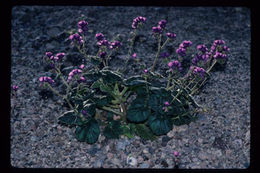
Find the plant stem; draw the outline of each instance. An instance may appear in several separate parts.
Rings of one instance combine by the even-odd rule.
[[[122,110],[122,118],[123,122],[126,122],[127,118],[126,120],[126,108],[124,103],[120,103],[120,106]]]
[[[64,99],[68,104],[71,109],[74,110],[74,108],[71,104],[69,100],[68,101],[67,96],[64,96],[62,95],[49,84],[48,83],[48,87],[56,94]]]
[[[170,85],[172,74],[171,72],[168,77],[168,82],[167,83],[166,90],[168,90]],[[173,89],[174,87],[174,83],[172,87]]]
[[[64,78],[60,70],[60,69],[55,67],[55,69],[58,73],[58,74],[62,80],[63,82],[66,86],[66,87],[70,89],[70,87]]]
[[[124,115],[120,112],[114,110],[108,107],[104,106],[100,108],[106,111],[109,111],[113,113],[118,115],[122,116]]]
[[[151,70],[153,72],[158,59],[161,49],[161,39],[162,35],[160,33],[158,40],[158,50],[156,54],[156,56],[153,63]]]
[[[170,39],[168,38],[167,38],[163,45],[162,44],[161,49],[163,49],[166,44],[167,44]]]

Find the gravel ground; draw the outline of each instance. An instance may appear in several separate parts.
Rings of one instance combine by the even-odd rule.
[[[11,56],[12,63],[11,70],[11,84],[19,86],[16,99],[11,98],[11,104],[15,111],[11,115],[11,166],[22,168],[145,168],[173,168],[174,164],[173,151],[180,151],[179,168],[247,168],[250,163],[250,49],[251,36],[250,10],[246,8],[230,8],[196,7],[192,8],[154,7],[65,7],[17,6],[12,9]],[[175,127],[166,135],[158,137],[155,141],[144,141],[137,136],[130,140],[124,137],[117,140],[107,140],[101,135],[97,143],[92,145],[79,142],[74,138],[74,129],[61,126],[57,123],[57,117],[66,110],[57,96],[46,93],[49,99],[44,99],[39,87],[38,78],[43,75],[49,75],[41,59],[46,51],[63,52],[70,54],[74,59],[81,58],[73,49],[69,48],[69,43],[64,40],[68,37],[66,31],[76,28],[77,21],[83,14],[89,23],[89,28],[93,33],[87,37],[90,41],[89,53],[95,51],[96,47],[92,43],[95,33],[101,32],[109,39],[118,34],[124,39],[131,30],[132,19],[140,15],[147,17],[147,22],[138,39],[144,44],[137,43],[134,50],[146,63],[151,63],[152,57],[156,50],[156,41],[151,36],[151,27],[156,25],[159,20],[164,19],[168,21],[167,28],[177,34],[176,41],[172,44],[176,47],[184,40],[191,40],[193,45],[202,44],[210,45],[215,39],[223,39],[231,49],[225,69],[214,71],[210,80],[196,97],[198,103],[206,107],[211,111],[198,115],[200,119],[187,125]],[[123,56],[126,49],[122,48],[117,57]],[[131,152],[132,162],[127,162],[127,157]],[[114,65],[120,65],[121,61],[115,58]],[[66,63],[71,66],[71,61]],[[171,51],[170,47],[166,47]]]

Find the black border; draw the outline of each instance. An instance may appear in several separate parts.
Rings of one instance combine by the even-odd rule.
[[[255,62],[255,58],[253,58],[256,54],[252,51],[254,46],[254,41],[255,37],[251,37],[251,95],[250,105],[251,121],[250,119],[251,127],[250,165],[247,169],[178,169],[180,170],[172,169],[98,169],[83,169],[37,168],[15,168],[11,166],[10,159],[10,116],[8,116],[10,111],[10,94],[11,90],[10,88],[11,82],[10,78],[11,74],[11,25],[11,15],[12,7],[21,5],[28,6],[32,6],[36,5],[43,6],[83,6],[83,5],[90,6],[161,6],[218,6],[241,7],[246,7],[250,9],[251,13],[251,34],[258,32],[255,28],[256,24],[256,5],[254,8],[249,0],[141,0],[137,1],[115,0],[54,0],[12,0],[10,4],[10,8],[6,8],[8,15],[6,29],[8,30],[4,33],[9,33],[7,41],[5,44],[6,48],[3,50],[8,50],[7,56],[4,57],[10,57],[5,66],[8,69],[1,68],[1,79],[7,85],[0,85],[0,87],[5,99],[1,103],[1,107],[8,108],[6,114],[4,111],[0,117],[2,122],[0,139],[4,140],[4,148],[1,144],[2,153],[6,154],[0,162],[1,170],[6,169],[6,172],[13,172],[17,173],[30,172],[40,173],[47,172],[49,173],[56,172],[72,173],[77,172],[124,172],[128,173],[133,172],[215,172],[252,172],[256,167],[257,153],[257,143],[259,139],[256,129],[257,124],[256,113],[257,109],[252,109],[252,107],[256,107],[254,100],[255,92],[258,87],[256,87],[257,82],[255,76],[257,73],[256,69],[258,64]]]

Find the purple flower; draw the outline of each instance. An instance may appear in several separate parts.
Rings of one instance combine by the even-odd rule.
[[[69,73],[68,77],[68,81],[71,81],[73,77],[74,76],[78,74],[82,73],[82,70],[78,69],[74,69]]]
[[[73,43],[77,44],[82,45],[83,43],[84,42],[82,37],[77,33],[70,35],[69,38]]]
[[[182,47],[181,47],[177,49],[176,52],[178,55],[182,56],[186,56],[186,49]]]
[[[197,50],[198,50],[204,53],[208,51],[207,47],[204,45],[202,44],[197,46]]]
[[[137,56],[137,54],[135,52],[133,55],[132,53],[132,58],[136,58]]]
[[[80,69],[84,69],[85,65],[83,64],[82,63],[79,67]]]
[[[19,87],[17,85],[13,85],[12,88],[15,92],[17,91]]]
[[[79,27],[78,32],[81,33],[88,31],[88,22],[87,22],[83,20],[81,21],[79,21],[78,24],[78,29]]]
[[[105,57],[107,53],[105,52],[100,52],[99,55],[99,57],[104,58],[105,58]]]
[[[87,115],[87,111],[86,110],[82,110],[82,113],[85,117]]]
[[[167,21],[165,20],[161,20],[160,22],[159,20],[158,26],[162,27],[160,28],[165,28],[166,27]]]
[[[166,33],[166,36],[171,39],[172,39],[176,38],[176,34],[174,33]]]
[[[231,49],[226,46],[223,46],[223,51],[229,52],[230,50]]]
[[[140,25],[143,23],[145,23],[146,19],[145,17],[140,16],[136,17],[134,20],[133,18],[132,28],[135,29]]]
[[[188,40],[184,40],[180,45],[179,47],[186,48],[192,45],[192,42]]]
[[[65,53],[57,53],[55,57],[52,56],[55,61],[57,61],[61,59],[65,56]]]
[[[213,45],[218,46],[216,45],[221,45],[225,44],[225,41],[223,40],[215,40],[213,44]]]
[[[164,52],[160,54],[160,57],[165,58],[169,57],[171,55],[167,52]]]
[[[108,41],[104,39],[105,40],[102,40],[98,42],[97,43],[98,46],[109,46],[109,42]]]
[[[172,70],[175,69],[176,69],[180,71],[182,70],[181,63],[177,60],[173,60],[175,61],[172,61],[168,63],[168,68],[169,66]]]
[[[104,40],[105,37],[104,36],[102,33],[97,33],[96,36],[95,36],[98,41]]]
[[[54,79],[53,81],[51,77],[43,76],[39,78],[39,81],[42,83],[46,82],[52,85],[54,83]]]
[[[53,54],[52,52],[46,52],[45,55],[50,58]]]
[[[159,26],[155,27],[152,27],[152,28],[153,33],[157,34],[155,33],[161,33],[162,32],[162,28]]]
[[[213,57],[217,59],[226,59],[227,55],[226,57],[226,54],[221,53],[217,51],[216,51],[215,55]]]
[[[165,102],[164,103],[165,106],[169,106],[171,104],[167,101]]]
[[[85,82],[86,81],[85,77],[81,76],[80,79],[79,83],[80,82]]]
[[[115,41],[110,44],[110,49],[114,49],[119,47],[123,44],[122,43],[118,41]]]
[[[179,156],[179,152],[175,151],[174,150],[174,155],[175,157]]]
[[[207,62],[207,61],[209,58],[209,53],[205,53],[207,54],[197,54],[196,57],[195,56],[192,60],[192,64],[197,65],[198,62],[201,61]]]
[[[144,73],[148,73],[148,70],[146,69],[145,68]]]
[[[205,70],[203,68],[199,67],[195,67],[197,66],[193,67],[193,74],[196,75],[200,75],[203,79],[205,72]]]

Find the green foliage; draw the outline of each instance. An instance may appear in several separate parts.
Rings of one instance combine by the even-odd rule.
[[[77,127],[75,131],[75,135],[78,141],[82,142],[86,142],[90,144],[92,144],[96,142],[97,141],[100,134],[99,124],[98,124],[97,120],[93,119],[90,119],[85,125],[79,126]]]
[[[80,116],[77,115],[73,112],[75,111],[70,111],[66,112],[59,117],[58,120],[61,123],[67,125],[79,125],[83,123]]]
[[[172,131],[172,127],[173,125],[171,120],[168,116],[161,114],[157,113],[153,113],[149,118],[149,126],[154,134],[158,135],[162,135],[168,133],[171,129]]]
[[[132,137],[133,139],[136,130],[135,127],[135,125],[131,123],[130,123],[126,125],[122,125],[123,132],[123,136],[124,135],[131,139]]]
[[[154,136],[153,134],[149,128],[144,124],[135,124],[136,134],[142,138],[142,139],[147,140],[155,140],[156,138],[155,134]]]
[[[133,100],[127,111],[127,119],[131,122],[139,123],[145,121],[148,117],[150,114],[150,110],[147,105],[147,100],[141,97],[138,97],[134,100]]]
[[[123,129],[122,129],[120,121],[116,120],[117,121],[113,120],[107,123],[109,124],[105,127],[105,128],[103,132],[104,136],[109,139],[117,139],[119,138],[122,133],[123,135]]]

